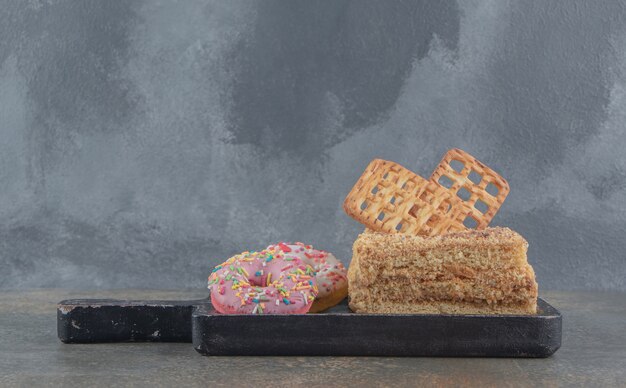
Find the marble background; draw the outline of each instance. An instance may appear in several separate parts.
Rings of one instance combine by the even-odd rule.
[[[542,288],[626,290],[626,9],[623,1],[502,1],[498,0],[444,1],[146,1],[0,1],[0,288],[60,287],[81,288],[141,287],[160,288],[204,287],[210,267],[234,253],[279,240],[301,240],[332,251],[348,264],[352,241],[363,228],[344,214],[340,203],[368,162],[375,157],[391,159],[428,176],[447,149],[460,146],[508,178],[512,191],[493,224],[514,227],[530,241],[529,257]]]

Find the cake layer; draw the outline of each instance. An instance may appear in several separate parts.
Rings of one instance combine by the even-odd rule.
[[[368,232],[361,234],[354,244],[352,262],[348,273],[350,290],[351,308],[357,312],[411,312],[457,311],[461,313],[534,313],[536,308],[537,288],[534,272],[526,260],[527,243],[520,235],[507,228],[488,228],[482,231],[470,231],[454,233],[433,237],[425,237]]]
[[[392,300],[405,301],[409,303],[418,300],[477,300],[493,303],[503,302],[508,303],[524,302],[536,295],[530,279],[517,284],[508,284],[500,288],[489,285],[489,281],[481,282],[467,281],[459,279],[440,280],[421,282],[400,282],[391,280],[387,282],[364,288],[370,297],[381,301]]]
[[[519,304],[507,305],[497,304],[491,305],[484,303],[461,302],[441,301],[424,301],[408,304],[401,302],[378,303],[368,304],[361,301],[356,305],[350,304],[350,308],[357,313],[386,314],[492,314],[501,314],[524,315],[535,314],[537,306],[536,301],[525,304]]]

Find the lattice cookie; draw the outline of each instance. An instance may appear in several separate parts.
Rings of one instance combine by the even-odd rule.
[[[465,214],[462,224],[468,228],[482,229],[486,228],[504,201],[510,190],[507,181],[491,169],[467,153],[459,149],[451,149],[444,156],[442,160],[429,179],[447,189],[451,195],[462,200],[452,203],[453,207],[460,206],[459,212]]]
[[[395,163],[375,158],[369,165],[346,198],[343,206],[346,213],[372,230],[390,233],[403,233],[425,235],[438,235],[453,230],[463,229],[462,221],[465,215],[461,213],[465,210],[459,199],[433,181],[426,180]]]

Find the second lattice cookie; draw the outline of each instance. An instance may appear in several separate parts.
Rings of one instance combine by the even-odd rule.
[[[461,212],[466,215],[463,222],[466,227],[481,230],[487,227],[501,206],[509,192],[509,186],[506,180],[490,168],[469,154],[459,149],[451,149],[446,153],[438,166],[433,173],[430,180],[448,189],[451,195],[458,197],[461,201],[456,202],[454,206],[462,206]]]

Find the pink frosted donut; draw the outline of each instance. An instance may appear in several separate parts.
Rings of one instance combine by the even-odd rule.
[[[279,250],[267,249],[260,252],[244,252],[229,259],[215,268],[209,277],[208,285],[211,291],[211,300],[214,308],[219,312],[225,314],[303,314],[309,311],[318,292],[314,269],[296,257],[287,257]]]
[[[287,257],[296,258],[311,266],[316,274],[316,278],[319,291],[310,312],[319,312],[324,310],[337,304],[347,296],[348,292],[347,270],[343,264],[331,253],[321,250],[314,249],[311,245],[307,245],[300,242],[292,243],[287,243],[281,242],[275,245],[270,245],[267,249],[281,252]]]

